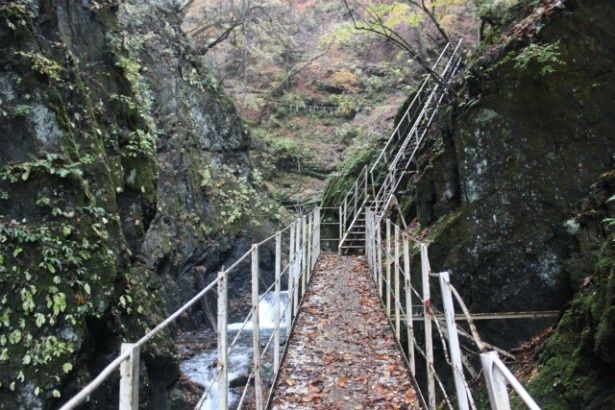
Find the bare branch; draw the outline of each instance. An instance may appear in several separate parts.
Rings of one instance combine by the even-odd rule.
[[[383,37],[392,43],[410,54],[411,58],[414,60],[430,74],[436,81],[440,82],[441,80],[438,74],[433,71],[428,63],[422,59],[417,51],[403,36],[385,24],[380,15],[373,13],[368,9],[366,12],[370,16],[370,20],[364,21],[362,25],[357,20],[347,0],[342,0],[351,18],[353,25],[356,30],[369,32]]]
[[[438,20],[436,15],[435,8],[432,1],[431,5],[431,9],[426,5],[425,0],[421,0],[420,3],[416,0],[407,0],[409,4],[413,5],[423,11],[429,18],[445,41],[448,42],[450,41],[448,36]]]

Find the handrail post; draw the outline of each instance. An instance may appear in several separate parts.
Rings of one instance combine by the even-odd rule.
[[[365,209],[365,236],[364,234],[365,242],[365,254],[368,265],[369,272],[373,275],[373,266],[371,256],[372,256],[371,249],[371,236],[370,232],[371,224],[370,220],[371,216],[370,214],[370,210],[367,206]]]
[[[296,221],[295,236],[295,255],[294,259],[293,280],[294,284],[293,305],[293,310],[295,317],[298,312],[299,290],[300,278],[301,274],[302,258],[301,238],[302,224],[302,218],[300,218]]]
[[[293,278],[295,259],[295,242],[295,224],[294,222],[290,224],[289,237],[289,252],[287,274],[287,297],[286,320],[286,329],[285,336],[287,340],[289,335],[294,307],[293,302]]]
[[[364,167],[364,176],[365,182],[364,180],[365,193],[366,198],[367,196],[369,191],[368,190],[368,169],[367,165],[365,166]]]
[[[377,257],[378,291],[381,299],[383,295],[383,274],[382,267],[383,269],[382,246],[382,238],[381,223],[382,219],[378,215],[376,218],[376,226],[377,250],[376,248]]]
[[[414,377],[416,372],[415,367],[414,334],[413,323],[412,293],[411,274],[409,240],[404,234],[403,239],[403,255],[404,261],[405,283],[406,318],[407,331],[408,335],[408,354],[410,370]]]
[[[495,365],[495,361],[499,360],[499,354],[495,351],[489,351],[491,352],[481,353],[480,357],[492,410],[509,410],[511,409],[508,395],[506,382]]]
[[[342,244],[343,234],[343,209],[341,205],[338,209],[339,219],[338,233],[339,237],[338,244],[338,254],[342,255],[341,254],[342,248],[341,249]]]
[[[321,210],[319,206],[314,207],[314,225],[313,256],[312,269],[314,269],[318,260],[320,253],[320,233],[321,223],[320,216]]]
[[[366,206],[365,215],[365,245],[366,243],[365,250],[370,271],[374,280],[375,280],[375,266],[373,262],[373,246],[372,223],[372,211]]]
[[[314,207],[311,217],[310,232],[310,260],[309,258],[310,263],[308,279],[308,285],[311,278],[312,271],[314,264],[316,250],[315,246],[316,234],[316,212]]]
[[[317,244],[316,242],[317,249],[315,263],[317,262],[321,252],[321,209],[320,207],[316,207],[317,217]]]
[[[353,220],[356,216],[358,212],[358,203],[357,205],[358,197],[358,180],[355,180],[354,187],[354,197],[353,216]]]
[[[312,252],[313,228],[313,212],[306,215],[307,222],[306,227],[306,240],[305,244],[306,248],[306,263],[304,287],[303,293],[305,293],[305,289],[310,279],[311,272]]]
[[[310,275],[308,278],[308,283],[311,278],[313,267],[314,269],[316,254],[316,249],[317,229],[316,208],[314,208],[312,213],[311,238],[311,243],[310,241],[311,246],[310,271]]]
[[[343,214],[344,220],[344,234],[346,233],[346,229],[347,229],[346,223],[348,212],[348,201],[345,197],[344,204]]]
[[[468,392],[466,391],[462,363],[460,347],[455,319],[455,312],[450,285],[450,276],[448,271],[439,273],[439,278],[440,284],[448,337],[450,355],[458,404],[460,410],[469,410],[469,403]]]
[[[121,354],[128,352],[130,353],[127,359],[122,362],[120,366],[120,372],[119,409],[122,410],[138,410],[139,406],[139,368],[140,356],[139,347],[132,343],[122,343],[121,348]]]
[[[305,293],[306,287],[306,277],[308,249],[307,243],[308,233],[308,226],[307,217],[305,214],[302,218],[302,222],[301,224],[302,228],[301,247],[302,256],[301,257],[301,290],[300,295],[302,299]]]
[[[436,408],[435,384],[434,365],[434,357],[432,335],[432,319],[430,293],[429,274],[431,269],[428,258],[427,245],[421,242],[420,248],[421,260],[422,282],[424,320],[425,342],[426,367],[428,394],[428,407],[432,410]]]
[[[400,252],[400,246],[399,242],[400,236],[400,229],[398,225],[395,225],[394,234],[394,282],[395,292],[394,296],[395,302],[394,310],[395,314],[395,329],[396,335],[398,340],[401,340],[401,329],[400,306],[401,302],[400,297],[400,266],[399,262]]]
[[[388,218],[386,221],[386,263],[386,282],[385,286],[386,290],[386,310],[387,318],[389,318],[391,313],[391,250],[391,222]]]
[[[529,410],[540,410],[540,406],[538,405],[508,368],[500,359],[496,351],[492,351],[484,354],[490,362],[491,366],[490,372],[493,379],[492,383],[498,390],[498,394],[502,394],[502,398],[505,401],[495,404],[506,405],[508,402],[508,397],[506,385],[510,385]],[[481,362],[483,362],[483,354],[481,354]],[[504,398],[504,393],[507,396]]]
[[[375,209],[377,212],[378,206],[378,205],[376,201],[377,200],[376,193],[376,189],[375,185],[376,183],[374,177],[373,170],[370,169],[370,175],[372,191],[372,195],[375,202]]]
[[[274,315],[275,319],[274,332],[274,358],[273,362],[274,370],[274,374],[278,373],[280,362],[280,334],[281,312],[281,232],[277,231],[275,238],[275,264],[274,307]],[[226,407],[222,407],[224,410]]]
[[[218,285],[217,315],[218,333],[218,388],[218,409],[226,409],[228,406],[228,363],[227,330],[227,302],[228,298],[227,273],[223,270],[220,274]]]
[[[259,304],[259,261],[258,246],[253,244],[251,252],[252,289],[252,312],[253,356],[254,375],[255,391],[255,408],[258,410],[263,410],[263,401],[261,377],[261,367],[260,358],[261,354],[260,347],[260,341]]]

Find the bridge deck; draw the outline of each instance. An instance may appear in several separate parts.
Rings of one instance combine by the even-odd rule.
[[[359,257],[323,254],[316,268],[290,340],[287,354],[282,364],[279,380],[274,390],[273,409],[402,409],[419,408],[409,373],[400,352],[363,258]]]

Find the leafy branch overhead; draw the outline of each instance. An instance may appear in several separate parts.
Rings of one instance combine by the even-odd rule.
[[[436,3],[432,2],[429,6],[423,1],[408,0],[408,2],[378,3],[371,5],[365,5],[355,0],[343,0],[347,12],[351,18],[354,29],[383,37],[397,47],[408,53],[413,60],[419,63],[418,64],[437,78],[436,74],[431,71],[430,65],[419,44],[412,42],[409,38],[408,31],[412,29],[416,30],[423,22],[423,18],[416,10],[427,16],[434,25],[444,41],[448,43],[448,36],[439,22],[436,15]]]

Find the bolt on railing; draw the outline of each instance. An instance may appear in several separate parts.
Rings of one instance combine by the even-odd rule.
[[[89,400],[91,394],[113,375],[115,371],[120,370],[120,382],[118,404],[120,410],[135,410],[139,408],[139,366],[140,352],[152,338],[159,334],[180,316],[184,314],[210,292],[217,288],[217,356],[216,375],[205,388],[196,408],[203,408],[208,399],[212,399],[220,410],[229,407],[229,389],[228,370],[230,353],[237,344],[242,332],[248,328],[251,320],[252,342],[252,368],[236,408],[241,408],[245,402],[250,388],[250,381],[254,382],[253,402],[256,409],[264,409],[271,397],[274,384],[279,372],[281,359],[288,344],[288,337],[298,313],[299,307],[320,254],[320,208],[316,207],[310,212],[264,240],[251,246],[249,250],[227,268],[222,268],[214,280],[198,292],[195,296],[134,343],[122,343],[120,354],[78,393],[62,406],[60,410],[71,410]],[[228,344],[228,283],[229,275],[246,263],[250,263],[251,293],[250,309],[232,341]],[[270,290],[274,292],[274,324],[272,333],[263,345],[259,320],[259,304]],[[259,284],[263,281],[258,252],[274,243],[274,279],[272,284],[262,292]],[[270,346],[273,350],[272,357],[273,375],[265,381],[261,362],[267,359]],[[287,302],[284,312],[281,305],[282,281],[285,274],[287,285]],[[286,321],[284,351],[281,350],[282,317]],[[265,392],[263,387],[266,383],[271,385]]]
[[[478,349],[492,410],[510,410],[510,405],[507,386],[511,386],[528,408],[535,410],[540,408],[506,366],[499,358],[498,353],[509,354],[481,340],[471,315],[456,289],[451,283],[449,271],[433,273],[430,266],[427,243],[419,241],[403,232],[400,227],[388,219],[381,217],[372,209],[366,207],[366,260],[393,331],[404,352],[411,374],[416,378],[417,353],[424,360],[426,393],[417,387],[418,396],[427,409],[437,408],[437,401],[440,396],[447,407],[452,409],[454,403],[435,367],[433,330],[434,326],[442,343],[444,359],[450,367],[455,389],[458,409],[477,409],[465,372],[477,374],[463,353],[459,336],[466,338]],[[417,248],[420,260],[420,291],[415,288],[412,281],[411,256],[411,247]],[[438,311],[431,298],[431,278],[438,278],[443,313]],[[455,322],[460,319],[455,315],[455,301],[460,306],[471,333],[465,331]],[[413,321],[419,319],[423,322],[423,345],[418,342]],[[415,316],[412,302],[415,297],[422,301],[421,309],[417,311],[419,318]],[[401,345],[405,337],[408,346]],[[401,292],[402,283],[405,292]]]

